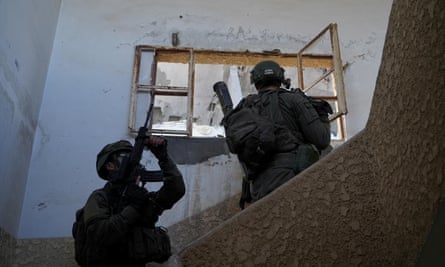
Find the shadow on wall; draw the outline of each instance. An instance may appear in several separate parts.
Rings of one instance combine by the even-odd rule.
[[[204,138],[170,137],[165,137],[168,141],[170,154],[177,164],[183,165],[189,165],[198,164],[207,160],[212,157],[224,154],[228,155],[230,153],[227,146],[224,138],[216,138],[212,137],[208,138]]]

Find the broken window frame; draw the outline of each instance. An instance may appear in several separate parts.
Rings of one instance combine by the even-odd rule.
[[[131,132],[137,132],[136,124],[137,99],[140,94],[149,94],[152,102],[154,102],[155,97],[160,95],[171,96],[187,97],[186,130],[152,129],[152,122],[148,128],[150,133],[193,137],[193,110],[194,92],[195,64],[215,64],[249,66],[253,66],[264,60],[272,60],[284,67],[296,67],[298,76],[298,85],[304,92],[308,92],[315,84],[330,74],[334,75],[335,82],[334,86],[335,96],[315,96],[335,103],[334,112],[329,118],[331,122],[338,119],[339,136],[336,140],[345,140],[344,117],[347,112],[343,76],[344,67],[341,60],[337,29],[337,24],[330,24],[325,28],[319,34],[297,53],[281,53],[278,49],[266,52],[236,51],[196,50],[192,48],[174,48],[144,45],[139,45],[135,47],[133,74],[131,93],[131,102],[129,122],[128,126]],[[160,62],[188,64],[188,84],[184,87],[155,85],[157,65]],[[144,52],[154,53],[151,71],[151,80],[153,84],[139,84],[139,78],[141,69],[141,57]],[[332,54],[311,54],[304,52],[312,45],[329,30],[332,50]],[[303,78],[304,68],[325,68],[329,71],[312,84],[306,87]]]
[[[193,110],[193,75],[194,71],[193,56],[193,49],[189,48],[183,48],[179,49],[175,48],[170,48],[142,45],[135,46],[135,49],[131,95],[131,103],[129,123],[128,126],[132,133],[137,131],[136,126],[137,98],[142,94],[147,94],[150,96],[150,100],[153,104],[156,96],[178,96],[187,97],[187,125],[185,131],[179,130],[172,130],[152,129],[152,119],[148,127],[149,133],[168,134],[191,136],[192,134],[192,121],[188,118],[192,118]],[[170,86],[156,85],[155,83],[157,74],[156,71],[158,62],[171,62],[169,61],[163,61],[161,57],[165,54],[172,55],[177,63],[183,63],[185,59],[184,54],[188,54],[188,60],[189,66],[187,86]],[[141,62],[143,52],[154,53],[151,69],[150,84],[140,84]]]
[[[339,132],[339,136],[336,140],[344,141],[346,139],[345,124],[345,120],[344,116],[348,113],[346,99],[343,73],[348,64],[343,65],[341,57],[337,25],[336,23],[330,23],[315,37],[304,46],[297,54],[298,85],[302,90],[303,92],[308,93],[316,85],[332,74],[334,79],[334,87],[335,96],[317,96],[317,97],[327,101],[333,101],[335,104],[334,113],[328,117],[331,122],[337,119]],[[309,85],[305,87],[303,75],[305,65],[304,63],[307,59],[314,57],[316,58],[323,57],[329,58],[331,65],[318,67],[328,67],[328,70],[321,76]],[[328,31],[329,33],[331,49],[331,54],[324,55],[307,53],[306,51],[317,44]]]

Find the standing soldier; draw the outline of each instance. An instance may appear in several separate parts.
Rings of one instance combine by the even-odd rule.
[[[320,151],[330,146],[330,124],[328,118],[328,113],[332,113],[332,109],[326,101],[316,100],[307,96],[299,89],[287,89],[280,87],[287,82],[284,77],[284,69],[274,61],[264,61],[257,64],[251,72],[251,83],[255,85],[258,93],[249,95],[241,100],[235,109],[227,114],[223,120],[226,131],[226,138],[230,147],[238,147],[236,152],[246,171],[249,182],[243,184],[243,192],[240,204],[242,208],[244,203],[260,199],[318,160],[320,156]],[[253,123],[257,123],[259,131],[251,143],[247,137],[247,126]],[[233,132],[245,139],[244,143],[238,146],[227,134]],[[251,109],[260,114],[262,118],[254,119],[245,114],[253,114],[245,112],[241,113],[242,109]],[[262,126],[265,126],[264,117],[269,124],[275,125],[275,130],[261,131],[260,119],[263,120]],[[245,131],[234,127],[246,127]],[[255,158],[258,154],[261,162]],[[244,117],[246,121],[242,121]]]

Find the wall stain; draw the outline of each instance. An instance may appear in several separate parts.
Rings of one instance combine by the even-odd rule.
[[[273,32],[267,29],[263,29],[256,33],[249,28],[245,29],[240,26],[238,28],[234,27],[229,27],[225,32],[221,31],[212,31],[205,35],[208,37],[224,38],[227,40],[257,41],[274,41],[272,40],[280,41],[284,41],[297,42],[302,44],[302,45],[306,44],[310,37],[296,36],[285,33]]]
[[[46,203],[42,202],[38,204],[32,209],[37,209],[39,211],[46,209],[47,207]]]
[[[20,71],[20,67],[19,63],[17,59],[16,60],[15,58],[14,63],[18,72]]]
[[[40,122],[38,125],[38,128],[41,134],[40,135],[40,145],[38,150],[36,154],[36,157],[40,157],[42,152],[42,150],[45,145],[45,144],[49,142],[51,138],[50,134],[48,134]]]
[[[14,104],[12,100],[8,94],[3,86],[3,83],[0,83],[0,113],[2,117],[1,124],[0,122],[1,129],[7,129],[7,127],[11,127],[10,126],[13,121],[14,115]]]

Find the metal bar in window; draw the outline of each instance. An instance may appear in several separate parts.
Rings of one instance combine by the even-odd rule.
[[[188,130],[182,131],[184,130],[174,130],[156,129],[152,129],[148,132],[155,134],[159,134],[166,135],[164,134],[178,135],[182,135],[189,136],[189,132]]]
[[[330,24],[331,28],[330,34],[331,38],[331,43],[333,52],[334,60],[334,76],[338,98],[339,98],[339,109],[343,114],[347,114],[347,110],[345,92],[343,76],[343,66],[340,53],[339,42],[337,28],[337,24]]]
[[[298,53],[297,58],[297,62],[298,80],[298,84],[299,88],[304,88],[303,72],[302,55],[301,53]]]
[[[187,92],[188,91],[188,87],[175,86],[171,86],[155,85],[139,85],[136,87],[145,89],[160,90],[174,90],[178,91],[182,90]]]
[[[311,89],[321,81],[325,79],[328,76],[335,70],[331,69],[328,71],[318,79],[312,83],[312,84],[307,87],[303,89],[303,92],[306,92],[310,90]]]
[[[306,92],[308,91],[321,81],[331,74],[332,72],[333,74],[334,70],[333,68],[329,70],[318,79],[315,81],[309,86],[303,89],[304,92]],[[350,65],[347,63],[343,65],[343,70],[348,66]]]
[[[193,50],[194,58],[194,64],[211,64],[234,65],[252,66],[263,60],[274,60],[283,67],[290,66],[295,66],[295,61],[297,60],[298,54],[292,53],[279,53],[271,55],[266,55],[261,52],[239,51],[223,51],[201,50]],[[166,62],[187,64],[189,61],[189,56],[184,50],[176,51],[170,49],[158,48],[157,53],[159,62]],[[303,67],[332,68],[332,55],[314,54],[301,54]]]
[[[180,87],[160,86],[153,86],[143,85],[138,87],[138,92],[153,93],[151,94],[161,95],[182,96],[187,96],[188,94],[188,88],[186,87]]]
[[[130,114],[128,127],[132,130],[135,130],[136,105],[137,95],[137,82],[139,78],[140,58],[140,51],[136,46],[134,57],[133,74],[132,81],[132,85],[130,99],[130,104],[131,102],[130,109]]]
[[[195,66],[194,58],[195,60],[193,49],[190,49],[189,67],[188,80],[189,93],[188,96],[188,101],[189,107],[188,105],[187,122],[187,131],[189,132],[189,136],[193,136],[193,106],[194,86]]]
[[[307,49],[311,46],[324,34],[330,29],[332,24],[330,24],[327,26],[315,37],[307,44],[302,48],[302,50],[301,48],[299,53],[301,53],[303,51]]]
[[[187,96],[188,94],[188,93],[182,90],[172,90],[154,89],[147,89],[141,88],[137,90],[139,91],[137,92],[142,92],[151,93],[157,95],[161,95],[178,96]]]
[[[345,115],[340,111],[338,112],[337,112],[329,116],[329,120],[332,121],[338,118],[343,115]]]
[[[341,132],[341,138],[340,136],[341,140],[342,140],[346,139],[347,135],[346,137],[345,124],[345,118],[344,116],[340,116],[339,120]]]

